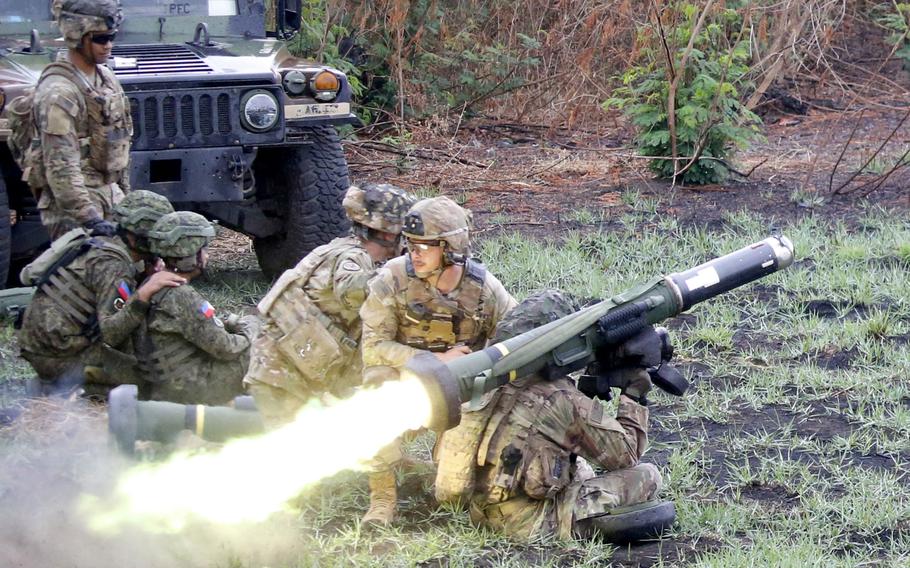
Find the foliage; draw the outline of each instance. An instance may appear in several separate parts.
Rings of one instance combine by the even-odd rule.
[[[301,6],[300,31],[288,44],[289,51],[295,56],[315,59],[318,62],[336,68],[346,74],[354,96],[359,97],[364,91],[364,87],[360,79],[360,71],[351,59],[346,57],[341,51],[342,39],[351,35],[346,26],[329,22],[325,0],[301,0]]]
[[[649,21],[639,29],[639,62],[622,74],[622,84],[604,104],[605,109],[613,107],[623,110],[638,130],[635,141],[642,155],[661,158],[650,161],[650,168],[663,178],[679,177],[684,184],[718,183],[730,173],[724,161],[734,147],[744,147],[756,135],[759,118],[742,104],[741,97],[750,90],[749,73],[749,42],[740,38],[741,17],[734,9],[723,9],[709,15],[706,26],[698,30],[699,10],[693,3],[679,2],[662,16],[669,21]],[[670,120],[671,96],[674,108],[672,125]],[[687,48],[693,34],[692,49]]]
[[[873,11],[876,22],[883,26],[890,33],[884,40],[891,45],[899,45],[894,55],[905,60],[910,65],[910,25],[908,21],[910,17],[910,3],[900,2],[890,2],[877,5]]]

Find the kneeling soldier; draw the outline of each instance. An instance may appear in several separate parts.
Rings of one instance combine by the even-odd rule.
[[[285,272],[259,304],[259,310],[265,321],[262,332],[253,345],[250,369],[244,380],[267,424],[276,426],[291,419],[307,399],[325,393],[341,396],[361,383],[362,365],[360,348],[361,322],[358,312],[367,294],[367,283],[373,276],[378,265],[397,254],[403,216],[415,200],[399,188],[386,184],[368,184],[360,188],[353,186],[348,189],[342,205],[353,225],[351,235],[338,238],[312,251],[293,268]]]
[[[652,385],[645,369],[627,369],[616,418],[604,412],[604,406],[581,393],[573,381],[553,368],[519,378],[487,394],[475,410],[463,407],[462,424],[444,434],[438,448],[439,466],[436,483],[437,499],[441,502],[467,501],[472,521],[519,539],[597,537],[616,542],[655,536],[671,524],[675,516],[672,503],[655,501],[662,482],[656,466],[638,462],[647,445],[648,409],[640,403]],[[492,341],[500,342],[577,311],[577,305],[558,291],[547,291],[527,298],[499,323]],[[580,457],[607,471],[599,476],[581,466]]]
[[[151,400],[163,400],[186,404],[223,404],[242,392],[242,379],[248,367],[250,345],[259,327],[259,320],[254,316],[218,318],[213,306],[188,283],[178,288],[164,289],[153,296],[147,317],[137,333],[136,344],[137,355],[145,376],[150,385],[147,395]],[[208,260],[207,245],[215,235],[214,227],[202,215],[181,210],[162,217],[149,234],[151,249],[164,261],[164,272],[177,275],[189,282],[202,274]]]
[[[163,196],[147,191],[138,190],[131,193],[113,208],[113,219],[117,226],[117,237],[91,236],[83,228],[74,229],[53,243],[51,248],[23,270],[21,277],[22,282],[38,288],[25,314],[18,338],[22,356],[32,365],[42,382],[45,391],[67,390],[84,384],[87,394],[105,394],[108,388],[124,382],[135,382],[123,363],[112,369],[113,362],[121,363],[132,350],[127,340],[146,315],[152,295],[164,288],[178,286],[186,282],[181,276],[170,274],[155,274],[136,290],[136,281],[142,276],[134,263],[152,260],[147,241],[148,231],[159,218],[174,211],[171,205]],[[95,371],[86,374],[87,367]]]

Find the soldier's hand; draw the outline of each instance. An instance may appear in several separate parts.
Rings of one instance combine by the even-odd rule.
[[[167,287],[177,287],[186,283],[186,279],[174,273],[167,271],[155,272],[152,276],[151,276],[141,285],[137,291],[138,299],[144,302],[149,302],[154,294]]]
[[[258,316],[250,314],[239,318],[236,327],[236,332],[246,336],[251,342],[257,337],[262,326],[262,321]]]
[[[117,228],[115,224],[100,218],[94,218],[83,224],[84,228],[90,232],[91,236],[105,236],[109,237],[115,235]]]
[[[437,358],[444,363],[471,353],[471,349],[464,345],[457,345],[442,353],[433,353]]]
[[[640,404],[646,405],[646,395],[653,387],[653,383],[647,370],[639,368],[624,369],[625,373],[624,379],[625,385],[622,389],[622,393],[628,397],[633,399]]]

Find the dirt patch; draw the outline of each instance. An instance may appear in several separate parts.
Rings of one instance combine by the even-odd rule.
[[[765,484],[758,482],[754,482],[740,488],[740,494],[742,498],[763,503],[769,503],[773,505],[786,504],[792,507],[794,503],[800,496],[788,488],[778,484]]]
[[[627,568],[646,568],[657,565],[674,565],[683,564],[694,561],[698,555],[718,550],[724,546],[721,542],[710,538],[692,539],[682,537],[678,539],[673,538],[655,542],[637,543],[618,549],[611,558],[611,566]]]

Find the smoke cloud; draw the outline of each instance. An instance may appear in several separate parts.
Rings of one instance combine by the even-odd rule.
[[[93,533],[76,505],[85,494],[105,497],[115,487],[117,478],[133,464],[108,444],[105,410],[84,401],[57,401],[43,399],[32,401],[11,425],[0,428],[0,547],[4,566],[14,568],[44,568],[51,566],[106,568],[129,566],[134,568],[286,565],[300,555],[300,536],[292,515],[276,515],[259,524],[225,526],[194,524],[177,534],[157,534],[154,528],[130,527],[116,536],[106,536]],[[269,480],[247,480],[252,484]]]

